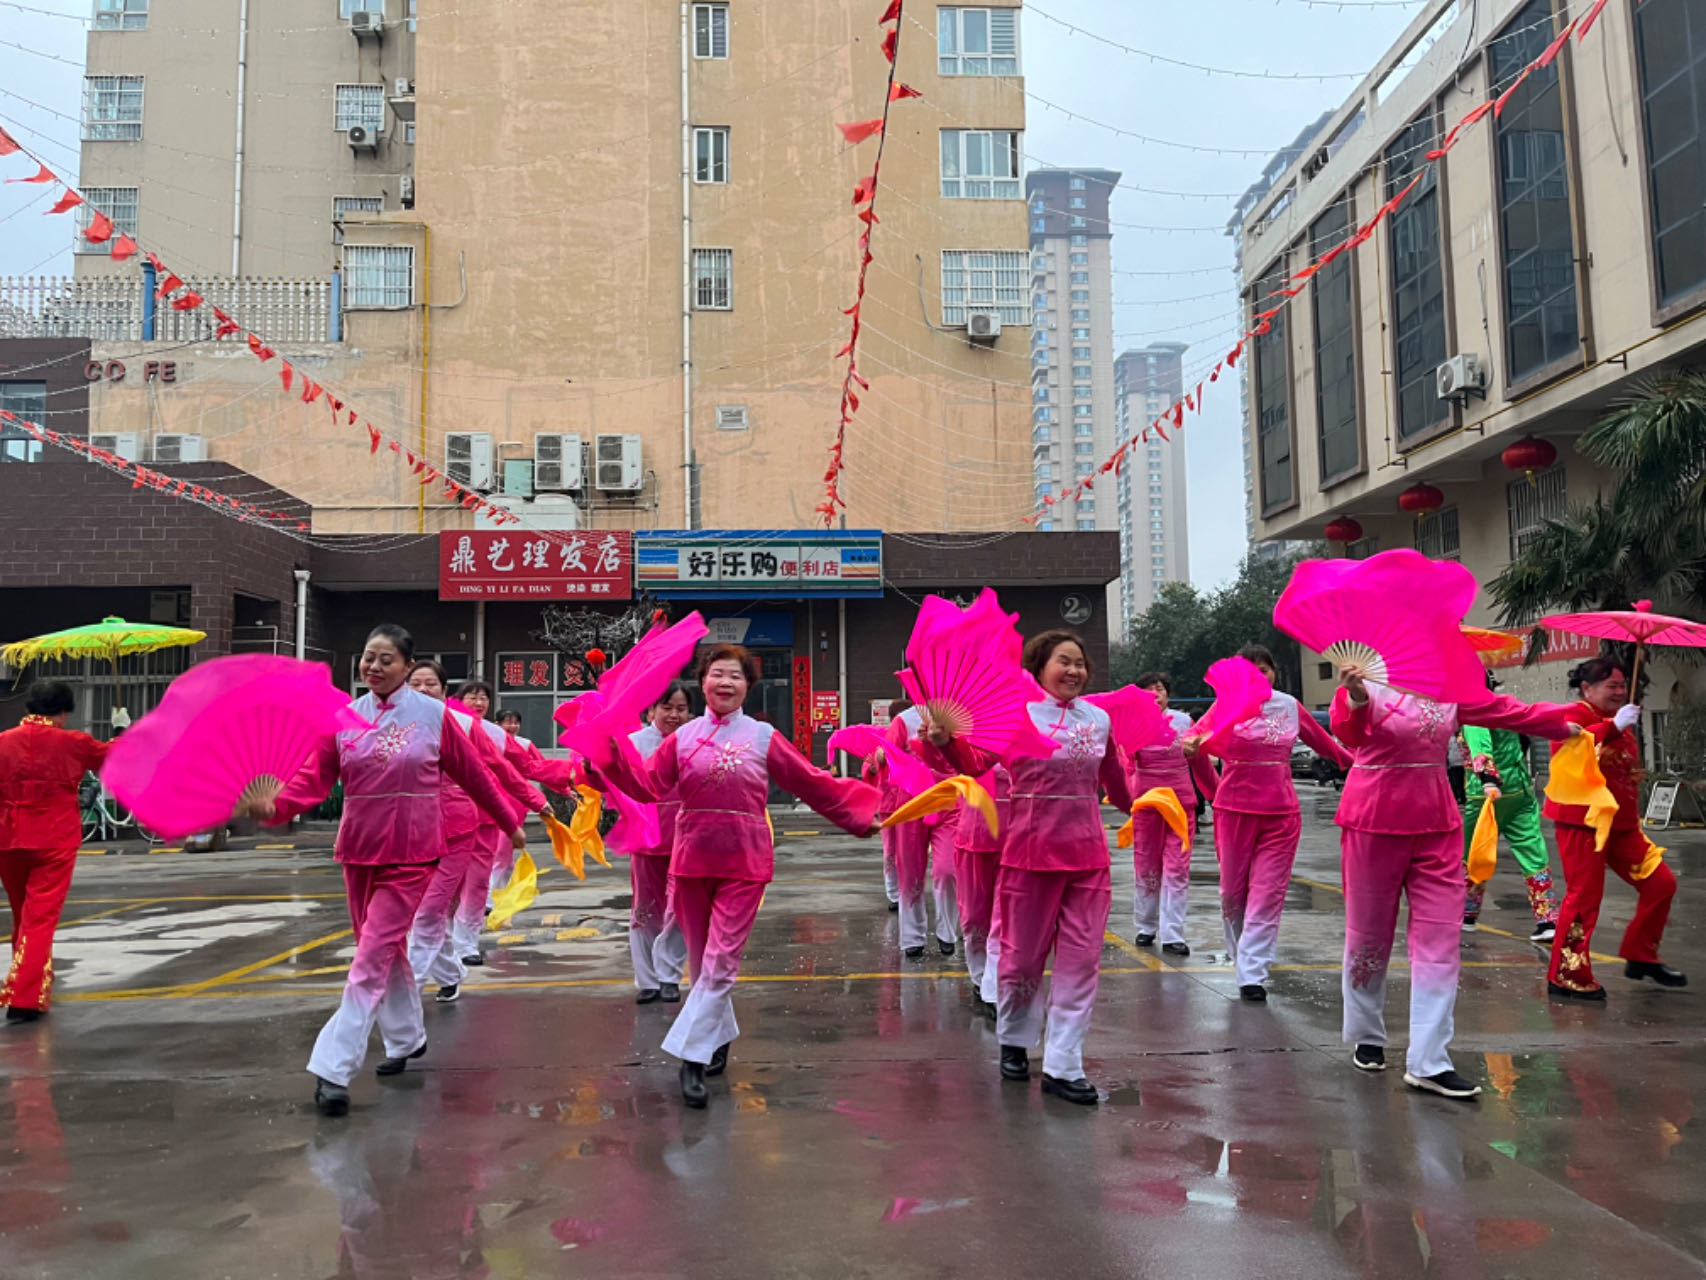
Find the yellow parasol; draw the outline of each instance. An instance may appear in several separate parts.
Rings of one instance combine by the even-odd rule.
[[[47,634],[0,647],[0,661],[20,669],[32,662],[85,658],[103,659],[113,663],[114,707],[122,706],[119,664],[120,657],[154,652],[162,649],[194,645],[207,638],[204,632],[149,623],[133,623],[111,615],[98,623]]]
[[[1502,631],[1461,624],[1460,630],[1471,646],[1485,661],[1492,662],[1511,657],[1521,652],[1525,641],[1522,636]]]

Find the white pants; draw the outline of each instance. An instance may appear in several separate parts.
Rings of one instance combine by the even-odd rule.
[[[1455,988],[1430,990],[1416,983],[1412,977],[1409,1017],[1410,1042],[1406,1055],[1406,1070],[1419,1077],[1430,1077],[1454,1069],[1448,1050],[1454,1031]],[[1356,986],[1348,969],[1342,979],[1344,1044],[1386,1046],[1387,1038],[1383,1009],[1387,980],[1384,970],[1364,986]]]
[[[666,983],[679,984],[687,962],[687,945],[669,903],[669,857],[647,854],[632,854],[630,858],[632,897],[629,938],[636,987],[641,990],[654,990]]]
[[[1184,928],[1188,902],[1188,880],[1185,890],[1176,890],[1172,885],[1165,882],[1154,892],[1140,879],[1134,894],[1132,918],[1135,933],[1155,935],[1162,944],[1185,942]]]
[[[429,982],[441,987],[460,984],[467,974],[461,959],[463,952],[451,933],[450,922],[442,919],[435,925],[419,922],[411,932],[409,943],[409,955],[412,974],[417,985]]]
[[[707,1064],[718,1047],[732,1042],[739,1034],[732,1001],[741,956],[763,898],[763,883],[695,877],[676,877],[674,893],[675,911],[685,937],[693,973],[690,991],[663,1043],[663,1050],[687,1062]]]
[[[928,911],[923,892],[925,875],[930,877],[936,915],[935,937],[942,943],[954,943],[959,936],[955,853],[953,849],[955,830],[948,822],[927,828],[923,823],[904,824],[896,850],[900,900],[899,940],[903,949],[924,947],[930,933]]]
[[[881,839],[885,892],[889,903],[898,903],[900,896],[898,875],[894,848],[896,833],[895,828],[884,828],[881,833]]]

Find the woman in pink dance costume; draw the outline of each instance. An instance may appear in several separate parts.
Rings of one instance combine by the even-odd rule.
[[[672,865],[674,908],[687,945],[692,987],[664,1042],[665,1051],[681,1059],[680,1080],[684,1102],[695,1109],[708,1105],[706,1077],[723,1073],[730,1044],[739,1033],[731,1001],[741,957],[773,868],[773,841],[766,816],[772,781],[854,836],[871,835],[880,795],[862,780],[837,778],[811,765],[773,725],[746,717],[741,707],[760,672],[757,658],[739,646],[721,645],[706,653],[700,680],[708,711],[665,739],[649,759],[642,759],[627,737],[605,739],[591,763],[621,789],[653,804],[672,797],[679,801]]]
[[[1148,808],[1135,816],[1133,853],[1136,878],[1132,917],[1137,945],[1152,946],[1159,937],[1164,953],[1181,957],[1191,954],[1184,933],[1189,885],[1190,851],[1158,813]],[[1141,749],[1132,761],[1131,795],[1140,796],[1152,789],[1172,789],[1186,815],[1193,845],[1196,832],[1197,790],[1212,803],[1219,779],[1207,755],[1185,755],[1183,740],[1188,736],[1192,719],[1185,712],[1169,709],[1170,678],[1158,670],[1140,676],[1136,686],[1154,693],[1175,734],[1173,742]]]
[[[1096,1105],[1099,1093],[1084,1077],[1082,1051],[1095,1001],[1103,941],[1111,905],[1111,858],[1100,803],[1102,789],[1123,813],[1133,804],[1107,712],[1080,699],[1093,674],[1083,640],[1073,632],[1053,629],[1033,637],[1025,646],[1022,663],[1046,695],[1028,706],[1034,726],[1055,745],[1051,756],[1008,759],[1011,777],[1010,818],[1001,850],[999,887],[998,1030],[1003,1078],[1021,1083],[1030,1079],[1028,1052],[1044,1037],[1045,1007],[1041,992],[1050,952],[1055,954],[1047,1000],[1042,1089],[1075,1104]]]
[[[462,788],[447,781],[444,797],[447,855],[440,861],[432,882],[419,905],[409,938],[410,962],[417,984],[432,982],[437,986],[436,1003],[452,1003],[459,999],[466,966],[460,957],[478,945],[456,936],[453,921],[464,910],[470,878],[484,884],[485,869],[490,865],[493,833],[509,848],[507,837],[484,816]],[[465,714],[450,710],[447,717],[468,737],[476,753],[510,801],[510,820],[505,826],[520,825],[528,812],[542,812],[546,807],[545,797],[533,788],[485,741],[481,726]],[[413,665],[408,687],[442,703],[446,698],[446,674],[439,662],[425,661]]]
[[[1463,707],[1393,690],[1364,679],[1356,666],[1345,665],[1331,709],[1333,732],[1356,753],[1338,808],[1346,914],[1346,937],[1342,977],[1344,1042],[1354,1044],[1353,1064],[1362,1071],[1384,1071],[1386,1034],[1383,1010],[1387,971],[1402,893],[1409,905],[1407,936],[1411,970],[1410,1037],[1404,1080],[1411,1088],[1461,1100],[1476,1097],[1481,1089],[1454,1071],[1448,1052],[1460,969],[1462,902],[1462,820],[1448,777],[1448,745],[1462,723],[1560,740],[1575,732],[1562,705],[1528,705],[1496,693]]]
[[[1274,958],[1284,901],[1301,834],[1300,806],[1289,769],[1293,744],[1300,739],[1310,748],[1348,768],[1351,757],[1292,696],[1276,689],[1257,715],[1235,726],[1221,756],[1223,764],[1214,803],[1214,842],[1220,866],[1222,919],[1227,947],[1232,956],[1241,999],[1259,1003],[1267,1000],[1266,981]],[[1277,680],[1277,668],[1269,649],[1249,644],[1239,654],[1254,663],[1271,684]],[[1185,750],[1195,751],[1194,742],[1187,742]]]
[[[378,1021],[386,1057],[380,1072],[391,1075],[425,1051],[426,1037],[407,947],[407,932],[439,863],[447,854],[443,795],[448,781],[464,789],[476,807],[509,827],[511,844],[524,848],[525,836],[511,817],[510,803],[481,761],[467,736],[455,727],[442,703],[406,687],[414,641],[402,627],[382,625],[369,636],[359,665],[368,692],[352,704],[375,728],[339,734],[310,759],[275,802],[252,805],[253,816],[277,825],[319,804],[341,778],[346,794],[334,852],[343,869],[356,945],[340,1007],[319,1034],[307,1069],[316,1076],[316,1102],[323,1115],[343,1115],[349,1110],[348,1084],[362,1064],[372,1027]]]
[[[991,834],[982,814],[961,800],[954,820],[957,898],[974,1010],[991,1019],[997,1018],[998,1006],[984,995],[986,968],[998,964],[999,942],[992,930],[1003,843],[1010,818],[1011,776],[1006,767],[999,764],[978,781],[995,801],[998,818],[998,832]]]
[[[958,934],[959,918],[954,850],[957,827],[950,812],[890,828],[896,867],[900,921],[900,942],[907,959],[918,960],[924,957],[930,922],[923,892],[927,873],[931,880],[936,915],[935,936],[940,954],[953,955]],[[892,720],[888,733],[893,750],[906,751],[928,766],[937,782],[960,773],[939,733],[933,735],[920,707],[911,707]],[[911,798],[890,783],[884,793],[884,813],[891,812]]]
[[[679,981],[687,960],[687,946],[671,905],[670,884],[671,859],[680,807],[680,800],[673,794],[656,804],[656,843],[626,846],[623,824],[612,831],[611,851],[629,855],[632,897],[629,942],[637,992],[636,1003],[647,1004],[661,1000],[673,1004],[681,1000]],[[650,760],[667,740],[692,718],[690,688],[682,681],[673,682],[647,713],[647,722],[628,739],[642,758]],[[617,805],[644,803],[617,796]]]

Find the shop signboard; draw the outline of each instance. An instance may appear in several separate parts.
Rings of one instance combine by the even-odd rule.
[[[643,532],[635,536],[636,583],[640,589],[665,597],[765,596],[850,598],[882,595],[882,534],[878,530],[815,532],[788,531]]]
[[[526,599],[533,600],[599,599],[617,601],[633,599],[633,533],[626,531],[550,532],[503,530],[449,530],[440,532],[439,595],[440,600]]]

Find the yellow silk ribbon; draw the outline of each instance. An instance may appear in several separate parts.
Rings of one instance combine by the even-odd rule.
[[[1642,862],[1631,874],[1631,879],[1637,881],[1643,880],[1652,874],[1660,864],[1666,849],[1653,843],[1643,832],[1641,836],[1647,848]]]
[[[584,857],[580,843],[572,834],[570,828],[566,826],[552,814],[546,813],[543,818],[551,842],[553,857],[578,880],[585,881]]]
[[[580,843],[582,850],[596,862],[608,868],[610,864],[605,855],[605,845],[598,828],[602,815],[602,794],[588,785],[582,784],[575,788],[580,801],[569,825],[569,834]]]
[[[991,836],[999,835],[999,825],[995,802],[988,792],[975,780],[965,775],[959,775],[944,780],[913,798],[890,815],[881,825],[885,828],[952,809],[962,798],[981,815]]]
[[[1151,810],[1157,812],[1166,824],[1180,838],[1185,853],[1189,853],[1192,845],[1189,821],[1175,791],[1169,787],[1151,788],[1133,803],[1131,816],[1119,830],[1116,837],[1118,848],[1129,848],[1135,843],[1135,816],[1141,810]]]
[[[1486,883],[1495,871],[1499,831],[1495,808],[1497,793],[1488,791],[1475,824],[1468,857],[1467,876],[1471,883],[1478,885]]]
[[[494,930],[501,929],[516,914],[531,904],[537,896],[537,868],[530,855],[524,851],[517,858],[510,882],[493,894],[493,908],[487,919],[487,927]]]
[[[1560,805],[1586,806],[1586,824],[1596,832],[1595,849],[1603,850],[1619,805],[1608,788],[1598,760],[1598,745],[1588,733],[1582,733],[1569,740],[1554,753],[1545,791],[1547,798]]]

